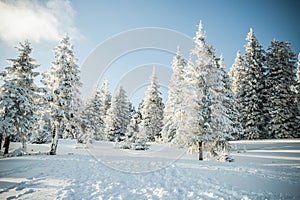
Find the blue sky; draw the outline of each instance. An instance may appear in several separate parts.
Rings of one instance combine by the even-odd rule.
[[[251,26],[262,45],[267,48],[272,39],[285,40],[291,42],[292,48],[297,55],[300,50],[300,2],[291,0],[191,0],[187,1],[181,0],[174,1],[170,0],[131,0],[123,1],[119,0],[101,1],[94,0],[84,1],[80,0],[68,1],[51,0],[49,1],[5,1],[0,1],[0,67],[1,71],[7,64],[5,59],[15,57],[16,53],[14,48],[21,39],[28,38],[32,42],[33,50],[33,56],[41,66],[40,71],[47,70],[53,60],[53,49],[62,35],[67,32],[72,38],[79,64],[81,66],[97,46],[113,36],[132,29],[148,27],[157,27],[174,30],[191,38],[195,35],[200,20],[202,20],[207,36],[207,42],[215,47],[218,55],[223,54],[228,70],[234,61],[237,50],[244,51],[245,38]],[[152,69],[153,65],[169,66],[172,60],[173,53],[154,50],[136,51],[116,60],[106,74],[100,77],[109,79],[113,91],[123,75],[138,66],[147,65]],[[38,19],[28,22],[22,21],[29,15]],[[22,15],[12,15],[15,11],[30,10]],[[164,75],[159,75],[159,79],[164,79]],[[177,46],[174,45],[174,52]]]

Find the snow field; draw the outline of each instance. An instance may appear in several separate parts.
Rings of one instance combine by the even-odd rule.
[[[246,141],[231,142],[233,149],[232,155],[235,161],[231,163],[212,161],[197,161],[197,155],[186,154],[183,150],[171,148],[163,144],[151,144],[149,151],[136,151],[115,149],[113,143],[105,142],[96,142],[86,148],[84,145],[80,145],[71,140],[59,140],[57,156],[39,155],[6,158],[0,160],[0,199],[127,199],[300,199],[300,162],[299,158],[300,140]],[[42,152],[49,150],[49,144],[44,145],[28,145],[28,150],[34,152]],[[20,144],[13,143],[11,149],[19,148]]]

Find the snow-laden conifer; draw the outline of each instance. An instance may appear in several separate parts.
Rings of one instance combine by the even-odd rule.
[[[168,96],[168,100],[165,107],[164,112],[163,124],[162,133],[161,133],[163,141],[168,142],[169,142],[173,139],[177,129],[178,129],[178,122],[180,117],[180,113],[183,108],[182,104],[184,99],[184,95],[183,97],[182,92],[183,91],[185,86],[184,79],[184,70],[186,63],[180,50],[178,46],[178,48],[176,54],[173,59],[172,64],[172,69],[173,71],[169,86]]]
[[[241,125],[239,121],[239,114],[236,106],[235,95],[232,90],[232,88],[230,78],[227,72],[226,71],[226,67],[224,63],[224,59],[222,55],[218,61],[219,68],[221,71],[221,75],[224,88],[223,89],[223,93],[224,97],[223,106],[225,107],[226,111],[226,116],[229,120],[228,121],[227,128],[227,132],[225,135],[226,140],[240,139],[242,135],[242,129]]]
[[[93,140],[102,140],[105,138],[104,131],[104,122],[102,118],[103,111],[104,107],[102,104],[101,99],[101,90],[97,87],[92,98],[86,104],[83,111],[82,112],[82,132],[80,136],[79,141],[82,142],[87,143],[85,142],[90,142]]]
[[[104,120],[105,124],[105,129],[104,131],[108,140],[111,141],[123,141],[125,138],[125,134],[129,123],[131,118],[130,113],[130,104],[127,96],[126,95],[125,90],[121,87],[120,87],[115,94],[112,99],[110,108],[107,111],[107,112],[106,116]]]
[[[102,111],[100,115],[101,115],[100,117],[104,120],[107,113],[107,111],[110,107],[111,103],[111,94],[108,89],[108,81],[106,80],[105,79],[102,83],[101,87],[100,88],[99,94],[100,102],[101,108],[102,106],[101,111]]]
[[[158,86],[155,70],[153,70],[153,71],[150,84],[146,91],[145,96],[141,105],[141,109],[140,110],[142,117],[142,122],[141,126],[142,126],[141,130],[143,130],[147,136],[148,141],[153,141],[158,140],[162,137],[160,133],[162,129],[162,125],[164,105],[160,96],[161,94],[158,89],[159,89],[159,84]]]
[[[196,140],[195,136],[201,134],[200,126],[199,126],[202,119],[200,115],[199,87],[199,79],[195,77],[196,73],[194,64],[190,58],[187,63],[186,67],[184,70],[184,75],[183,86],[181,94],[183,100],[179,109],[176,113],[177,124],[177,128],[172,140],[171,141],[171,145],[176,147],[183,148],[188,148],[196,145]]]
[[[231,68],[229,73],[231,85],[231,89],[235,95],[236,94],[237,94],[240,89],[241,76],[241,72],[243,68],[243,59],[240,53],[240,51],[238,51],[236,55],[235,61]]]
[[[26,151],[26,144],[28,135],[30,134],[38,119],[36,111],[40,108],[38,107],[39,93],[39,89],[34,80],[38,75],[40,73],[32,71],[38,67],[35,63],[34,59],[30,57],[32,50],[29,42],[25,41],[24,43],[20,43],[20,47],[17,47],[18,55],[16,59],[8,59],[10,66],[5,68],[5,70],[0,74],[3,81],[0,91],[0,107],[1,113],[0,124],[0,128],[3,138],[6,138],[7,148],[8,149],[10,137],[13,136],[19,140],[22,144],[23,151]]]
[[[54,50],[54,55],[55,59],[50,70],[48,74],[48,78],[47,85],[52,95],[50,105],[51,111],[50,115],[52,118],[53,126],[52,130],[53,134],[53,140],[51,148],[50,154],[56,154],[56,151],[58,139],[60,137],[69,138],[67,137],[76,138],[79,133],[80,129],[80,113],[82,104],[80,98],[79,87],[81,86],[79,74],[80,72],[78,65],[77,66],[72,44],[69,41],[69,37],[65,36]]]
[[[267,72],[265,80],[265,87],[263,93],[265,101],[263,103],[263,108],[265,112],[266,120],[266,133],[262,138],[288,138],[297,137],[298,133],[297,132],[299,126],[297,125],[299,122],[296,117],[298,109],[295,104],[296,94],[292,90],[292,86],[296,85],[295,78],[295,68],[296,60],[295,55],[292,51],[289,42],[280,42],[274,39],[268,49],[267,58],[266,66],[267,64]]]
[[[244,139],[258,139],[263,135],[265,122],[262,106],[263,100],[262,94],[262,90],[264,87],[264,79],[263,81],[264,73],[265,53],[262,47],[259,43],[252,29],[251,29],[246,38],[247,42],[245,46],[246,51],[243,57],[244,65],[241,71],[241,75],[240,88],[236,96],[237,100],[238,110],[240,114],[240,120],[242,127],[244,130]]]

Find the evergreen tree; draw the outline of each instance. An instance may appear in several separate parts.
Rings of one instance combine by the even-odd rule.
[[[175,134],[178,127],[178,117],[180,117],[180,111],[181,113],[183,99],[182,90],[184,86],[184,70],[186,63],[180,51],[179,46],[177,50],[176,56],[174,56],[172,64],[173,73],[170,81],[168,99],[166,106],[164,110],[163,126],[161,136],[162,134],[163,141],[168,142],[169,142],[173,139]]]
[[[158,89],[159,87],[157,83],[157,78],[155,72],[153,69],[153,73],[151,79],[150,85],[147,90],[141,106],[142,123],[141,126],[143,127],[140,129],[144,131],[148,138],[148,141],[153,141],[161,139],[161,135],[160,133],[162,129],[163,123],[162,124],[163,117],[164,103],[163,105],[162,99],[160,96],[161,94]]]
[[[40,100],[39,98],[40,106],[40,110],[37,111],[37,115],[39,116],[39,120],[34,129],[30,138],[30,142],[40,144],[45,143],[49,143],[51,142],[52,134],[51,136],[52,130],[52,125],[51,127],[52,121],[52,117],[50,116],[51,110],[49,101],[50,102],[52,98],[51,92],[47,86],[47,81],[46,77],[47,77],[46,73],[42,73],[42,77],[41,82],[43,85],[40,89]]]
[[[125,137],[126,130],[131,118],[130,113],[130,104],[125,92],[125,91],[121,86],[117,91],[115,95],[113,96],[110,108],[107,110],[107,114],[104,120],[105,122],[105,130],[106,136],[109,141],[122,141],[126,138]]]
[[[246,39],[248,41],[245,46],[246,52],[243,58],[244,62],[244,66],[241,70],[240,88],[237,94],[237,100],[238,110],[240,114],[240,120],[242,127],[244,130],[244,139],[258,139],[263,135],[265,122],[262,106],[263,101],[262,90],[264,87],[264,82],[263,78],[264,74],[264,66],[265,60],[264,51],[262,47],[259,43],[252,29],[251,28]]]
[[[295,104],[296,95],[292,90],[292,86],[296,85],[295,80],[295,66],[296,60],[295,55],[292,51],[289,42],[280,42],[274,39],[268,49],[267,58],[266,66],[267,64],[266,86],[263,92],[265,101],[263,107],[266,115],[267,123],[267,133],[263,138],[286,138],[297,137],[298,133],[297,132],[298,127],[296,126],[299,122],[296,117],[297,115],[297,107]]]
[[[227,129],[228,133],[224,134],[226,135],[226,139],[240,139],[242,134],[242,128],[240,123],[239,122],[239,115],[235,102],[235,96],[231,89],[232,89],[230,78],[226,71],[226,67],[224,63],[224,58],[221,56],[217,64],[219,65],[219,69],[221,70],[221,76],[224,88],[223,90],[224,98],[223,104],[226,109],[226,113],[229,120],[227,125]]]
[[[93,140],[91,139],[99,140],[103,140],[104,138],[104,122],[102,118],[101,117],[103,113],[103,106],[101,103],[101,90],[97,88],[93,97],[85,106],[85,108],[82,113],[83,122],[82,126],[83,130],[82,134],[79,139],[80,142],[85,142]],[[85,137],[88,133],[90,137]],[[83,136],[86,139],[82,139]]]
[[[30,142],[32,143],[39,144],[50,143],[51,141],[51,133],[52,131],[51,126],[51,122],[49,114],[43,105],[41,112],[38,112],[39,119],[33,131],[32,129],[32,134],[30,137]]]
[[[38,108],[38,104],[37,99],[39,99],[39,95],[38,93],[39,89],[34,82],[34,78],[38,76],[39,73],[32,71],[39,66],[33,63],[36,61],[30,57],[32,50],[29,42],[25,41],[24,43],[20,43],[20,47],[17,48],[19,54],[16,59],[8,59],[10,66],[5,69],[1,74],[4,83],[1,87],[0,100],[0,110],[2,115],[0,119],[0,129],[2,132],[2,136],[6,138],[6,154],[8,151],[10,137],[14,135],[21,140],[23,151],[26,151],[26,143],[29,135],[36,123],[38,119],[36,112]]]
[[[184,77],[182,90],[180,95],[181,95],[183,100],[179,108],[180,110],[176,114],[177,124],[177,128],[174,137],[171,141],[171,145],[181,148],[188,148],[192,146],[196,145],[196,140],[195,136],[199,135],[201,132],[199,124],[203,120],[199,113],[200,113],[200,103],[199,98],[200,91],[199,82],[200,78],[196,78],[197,73],[194,65],[190,57],[187,63],[186,67],[184,71]]]
[[[52,143],[50,153],[52,155],[56,154],[58,138],[64,136],[65,138],[68,137],[76,138],[76,135],[80,129],[78,121],[80,120],[80,108],[79,89],[78,89],[81,85],[79,75],[80,71],[75,58],[72,44],[69,41],[69,37],[65,36],[60,42],[58,46],[55,49],[55,59],[49,73],[48,79],[46,83],[52,96],[51,98],[50,107],[51,112],[50,115],[53,119],[52,138]]]
[[[212,59],[205,65],[200,65],[197,67],[202,68],[202,91],[201,95],[202,103],[200,113],[204,120],[200,124],[202,131],[203,135],[197,138],[198,141],[206,141],[208,149],[212,156],[218,156],[220,152],[224,150],[227,152],[229,146],[227,141],[231,136],[231,132],[233,129],[232,122],[229,116],[231,103],[229,96],[227,96],[225,92],[229,92],[225,87],[224,73],[220,66],[219,67],[218,59],[215,58],[215,54],[213,48],[207,48],[208,59]],[[204,58],[198,57],[199,60]]]
[[[204,78],[208,70],[205,73],[206,68],[203,66],[208,66],[214,62],[214,59],[210,55],[208,51],[210,47],[206,44],[206,35],[203,28],[201,21],[196,32],[196,37],[194,38],[195,46],[191,53],[194,58],[190,57],[187,66],[185,70],[185,86],[182,92],[183,98],[184,99],[180,115],[180,119],[178,123],[179,128],[170,144],[180,147],[193,148],[191,147],[196,146],[198,141],[204,140],[204,136],[208,134],[206,125],[205,121],[207,115],[210,111],[208,107],[209,105],[209,99],[206,95],[206,86]]]
[[[111,95],[108,89],[108,81],[106,80],[105,79],[102,83],[99,93],[100,103],[101,107],[102,105],[101,111],[102,111],[100,115],[100,117],[104,120],[107,114],[107,112],[111,105]]]
[[[132,115],[130,122],[127,128],[126,134],[125,134],[127,142],[134,143],[138,140],[140,131],[140,125],[142,120],[141,115],[139,112],[134,112]]]
[[[231,121],[228,115],[229,111],[224,105],[225,102],[229,104],[229,95],[225,94],[225,75],[223,63],[219,63],[215,56],[214,48],[206,44],[206,38],[201,21],[198,30],[194,39],[195,43],[195,47],[192,52],[192,55],[195,56],[195,60],[194,65],[190,59],[186,68],[186,74],[185,79],[186,83],[186,87],[182,93],[185,99],[183,104],[184,111],[181,113],[182,117],[185,121],[180,121],[178,131],[171,143],[183,147],[188,147],[192,148],[197,145],[198,142],[205,141],[206,151],[209,151],[214,156],[216,152],[224,148],[228,148],[228,144],[226,141],[230,136]]]
[[[235,61],[231,68],[229,73],[231,84],[231,89],[235,95],[236,94],[240,91],[241,74],[241,70],[243,69],[243,59],[240,53],[240,51],[238,51],[236,56]]]

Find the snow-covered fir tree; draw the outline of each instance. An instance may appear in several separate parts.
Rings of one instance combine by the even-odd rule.
[[[46,114],[41,114],[38,122],[36,126],[32,131],[32,135],[30,137],[30,143],[37,144],[39,144],[50,143],[52,138],[51,132],[52,132],[51,126],[51,122],[48,115]]]
[[[244,131],[243,139],[258,139],[263,135],[265,122],[264,115],[262,107],[263,99],[262,94],[262,90],[264,87],[264,82],[263,78],[264,74],[265,53],[262,47],[259,43],[252,29],[251,29],[246,38],[247,42],[245,46],[246,51],[243,58],[244,62],[244,66],[241,70],[240,88],[238,92],[236,97],[237,101],[238,110],[240,114],[240,120],[242,127]]]
[[[228,108],[224,107],[224,102],[230,103],[225,93],[224,72],[219,65],[215,56],[214,49],[206,44],[206,36],[201,21],[198,30],[194,39],[195,43],[195,47],[192,52],[192,54],[195,58],[194,64],[190,59],[186,68],[186,74],[185,78],[186,84],[186,89],[181,93],[185,96],[184,107],[185,110],[181,113],[182,117],[185,121],[179,122],[179,129],[171,143],[183,147],[191,147],[196,146],[198,142],[205,141],[206,151],[209,151],[213,155],[221,149],[228,147],[226,140],[230,137],[230,127],[232,123],[228,115]]]
[[[104,122],[102,118],[101,117],[103,113],[104,106],[101,104],[101,100],[102,94],[100,89],[96,88],[93,98],[87,102],[83,111],[82,112],[82,133],[79,139],[80,142],[82,142],[86,143],[87,141],[91,141],[92,139],[97,140],[103,140],[104,138]]]
[[[111,105],[107,112],[106,116],[104,120],[105,124],[105,129],[104,131],[108,140],[111,141],[123,141],[125,138],[125,134],[129,123],[131,118],[130,113],[130,104],[125,92],[125,90],[121,87],[120,87],[115,94],[112,99]]]
[[[40,73],[32,71],[38,67],[35,63],[34,59],[30,57],[32,50],[29,42],[25,41],[24,43],[20,43],[20,47],[17,47],[18,55],[16,59],[8,59],[10,66],[5,68],[1,75],[4,84],[1,86],[0,101],[0,110],[2,115],[0,119],[0,127],[3,137],[6,137],[6,142],[9,142],[11,136],[15,136],[22,144],[23,151],[26,151],[26,143],[28,139],[28,136],[37,122],[38,118],[36,111],[39,109],[37,100],[39,99],[39,89],[34,80]]]
[[[297,120],[297,115],[298,111],[297,107],[295,103],[296,98],[296,94],[292,90],[292,86],[296,85],[295,80],[295,67],[296,61],[295,54],[293,53],[289,43],[287,42],[280,42],[274,39],[268,49],[267,56],[267,60],[266,64],[267,68],[267,74],[265,80],[265,87],[263,91],[264,99],[263,106],[266,116],[267,122],[266,127],[267,133],[261,137],[266,138],[288,138],[299,137],[298,132],[299,125],[299,120]]]
[[[201,134],[200,126],[199,125],[202,120],[202,118],[199,113],[200,113],[200,100],[199,102],[200,87],[199,87],[201,79],[196,75],[199,75],[196,70],[194,64],[190,58],[188,61],[184,71],[184,75],[183,86],[181,89],[181,95],[183,99],[179,112],[176,113],[177,124],[177,128],[173,138],[171,141],[171,145],[176,147],[183,148],[188,148],[196,145],[196,140],[195,136],[197,136]]]
[[[227,116],[229,119],[227,126],[227,131],[225,138],[228,139],[240,139],[242,135],[242,128],[240,123],[238,119],[239,119],[239,115],[235,102],[235,96],[232,90],[232,88],[229,75],[226,71],[226,67],[224,63],[224,59],[222,55],[218,61],[219,68],[221,71],[221,75],[224,88],[223,93],[225,97],[224,98],[223,104],[225,107]]]
[[[186,63],[180,50],[178,46],[178,48],[176,54],[173,59],[172,65],[172,69],[173,71],[169,86],[168,100],[165,107],[164,111],[163,126],[161,134],[164,142],[169,142],[173,139],[175,134],[178,127],[178,121],[181,114],[180,113],[183,108],[182,107],[183,98],[182,91],[185,83],[184,82],[184,69],[186,65]]]
[[[148,148],[148,145],[146,144],[147,140],[147,136],[145,132],[142,128],[141,125],[142,119],[141,115],[139,111],[135,111],[132,113],[132,117],[129,124],[127,128],[126,137],[127,146],[132,149],[137,150],[144,150]]]
[[[76,138],[77,133],[80,129],[80,123],[77,122],[80,120],[80,108],[79,89],[78,89],[81,85],[79,75],[80,71],[75,59],[73,47],[69,40],[69,36],[65,36],[59,43],[59,44],[54,50],[55,61],[54,61],[49,73],[48,74],[47,86],[52,96],[51,98],[50,107],[52,120],[53,124],[52,133],[53,139],[50,154],[56,154],[56,150],[57,146],[58,138],[64,136],[65,138],[69,137]]]
[[[215,53],[213,49],[208,47],[207,52],[208,58],[198,57],[197,62],[199,68],[202,68],[202,80],[203,78],[201,95],[202,103],[200,109],[200,114],[203,119],[200,124],[203,135],[197,137],[197,141],[204,141],[207,143],[206,147],[209,147],[205,150],[210,152],[212,156],[221,156],[220,151],[227,151],[229,146],[227,141],[231,136],[231,132],[233,129],[233,123],[229,116],[231,106],[231,102],[229,98],[226,94],[227,90],[224,83],[224,74],[223,70],[219,66],[218,61],[215,57]],[[206,65],[201,65],[205,63],[201,61],[203,59],[208,59]]]
[[[240,53],[240,51],[238,51],[236,56],[235,61],[231,68],[229,73],[231,84],[231,89],[236,95],[239,92],[240,88],[241,76],[241,72],[243,68],[243,59]]]
[[[140,124],[142,120],[141,115],[139,112],[134,112],[132,115],[130,122],[127,128],[126,135],[125,133],[126,139],[126,141],[131,143],[135,143],[138,138],[140,131]]]
[[[143,130],[147,136],[147,140],[150,141],[160,140],[161,138],[161,132],[163,124],[162,119],[163,121],[163,115],[164,105],[160,96],[161,94],[158,89],[159,89],[159,86],[157,82],[157,78],[156,76],[155,69],[153,69],[153,71],[150,84],[146,91],[145,96],[141,105],[141,109],[140,110],[142,117],[141,130]]]
[[[102,106],[101,110],[102,110],[101,116],[100,117],[104,120],[108,110],[110,108],[111,104],[111,94],[108,89],[108,81],[106,80],[105,79],[102,83],[99,93],[100,103],[101,107]]]
[[[37,115],[39,116],[39,120],[34,129],[30,138],[30,142],[39,144],[46,143],[50,143],[52,138],[52,117],[50,116],[51,110],[50,103],[49,103],[52,99],[53,98],[49,89],[47,86],[48,76],[47,77],[46,72],[42,74],[42,79],[40,80],[42,84],[42,86],[40,89],[40,100],[39,98],[40,106],[40,110],[37,111]]]

